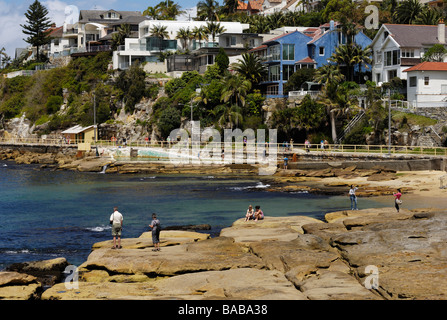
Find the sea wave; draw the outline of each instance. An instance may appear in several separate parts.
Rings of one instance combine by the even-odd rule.
[[[259,182],[255,185],[246,186],[228,187],[228,189],[238,191],[244,190],[259,189],[264,189],[270,187],[270,185],[268,184],[264,184],[261,182]]]
[[[86,228],[86,230],[94,232],[102,232],[106,230],[111,229],[111,227],[109,226],[99,226],[95,227],[90,227]]]

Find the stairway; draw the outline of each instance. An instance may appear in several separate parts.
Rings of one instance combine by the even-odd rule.
[[[359,113],[351,120],[340,135],[338,135],[337,140],[336,142],[335,140],[335,144],[340,144],[342,141],[346,136],[364,116],[365,114],[365,112],[362,108]]]

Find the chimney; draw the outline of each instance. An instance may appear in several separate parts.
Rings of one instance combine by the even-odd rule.
[[[440,19],[438,25],[438,40],[440,44],[445,44],[445,24],[443,20],[444,19]]]
[[[335,24],[334,20],[330,20],[330,31],[334,31],[335,29]]]

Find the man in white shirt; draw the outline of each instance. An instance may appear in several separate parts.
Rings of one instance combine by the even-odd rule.
[[[117,249],[115,248],[121,249],[121,236],[123,221],[123,217],[121,213],[119,212],[117,207],[114,207],[114,211],[110,217],[110,222],[112,225],[113,246],[112,250],[113,249]],[[118,238],[118,248],[116,245],[116,238]]]

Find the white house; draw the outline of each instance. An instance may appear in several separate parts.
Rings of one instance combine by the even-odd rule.
[[[447,106],[447,62],[423,62],[403,71],[407,74],[407,100],[411,103],[413,107],[438,107]]]
[[[138,38],[125,38],[125,45],[120,47],[118,50],[113,52],[113,69],[126,69],[137,60],[140,62],[150,62],[157,63],[160,52],[169,51],[175,52],[178,48],[182,48],[181,40],[177,39],[177,32],[182,28],[192,30],[197,27],[202,27],[206,26],[208,22],[204,21],[185,21],[163,20],[144,20],[139,25]],[[220,26],[224,28],[226,33],[240,34],[245,30],[249,28],[249,24],[243,24],[239,22],[219,22]],[[201,47],[218,47],[219,38],[218,34],[212,43],[210,34],[209,39],[200,43],[195,40],[191,41],[190,45],[190,49],[195,49]],[[165,26],[169,37],[161,41],[157,38],[151,35],[151,31],[154,26]],[[162,71],[161,69],[156,71]]]
[[[383,24],[376,35],[371,44],[373,55],[372,80],[380,85],[384,82],[389,82],[392,78],[397,77],[403,79],[407,79],[407,74],[403,71],[418,64],[426,51],[435,44],[446,44],[446,30],[444,22],[440,21],[439,25],[410,25],[388,24]]]

